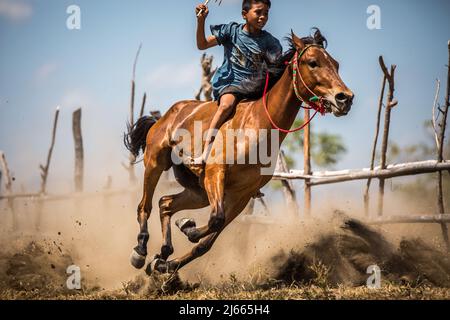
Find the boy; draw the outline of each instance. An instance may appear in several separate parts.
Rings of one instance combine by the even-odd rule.
[[[274,62],[282,53],[282,46],[277,39],[263,29],[268,20],[271,0],[243,0],[242,15],[246,24],[239,24],[235,22],[219,25],[210,25],[212,36],[205,38],[205,20],[209,12],[206,5],[201,4],[196,7],[196,11],[198,23],[197,32],[197,46],[201,51],[221,44],[224,48],[224,61],[222,65],[216,72],[212,80],[213,92],[214,99],[219,105],[210,125],[206,139],[203,154],[198,158],[192,159],[192,164],[198,165],[206,162],[214,139],[214,129],[218,130],[233,112],[239,101],[250,96],[241,85],[245,81],[251,80],[257,73],[264,62]]]

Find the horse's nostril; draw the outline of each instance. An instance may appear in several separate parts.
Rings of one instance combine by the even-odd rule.
[[[336,94],[335,99],[340,102],[346,102],[348,98],[347,95],[341,92],[341,93]]]

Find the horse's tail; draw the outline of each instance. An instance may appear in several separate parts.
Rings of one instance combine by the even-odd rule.
[[[147,134],[150,129],[157,121],[156,117],[150,116],[144,116],[140,118],[132,125],[129,122],[127,125],[127,133],[124,133],[124,143],[126,148],[137,158],[139,155],[140,151],[144,152],[146,147],[146,140]]]

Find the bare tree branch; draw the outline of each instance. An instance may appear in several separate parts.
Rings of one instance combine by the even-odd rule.
[[[145,92],[144,94],[141,106],[139,117],[140,119],[143,116],[145,108],[146,100],[146,98],[147,96]]]
[[[132,126],[134,123],[134,112],[135,90],[135,79],[136,69],[137,63],[142,46],[142,42],[138,48],[133,65],[132,79],[131,84],[131,91],[130,112],[130,125]],[[129,179],[131,183],[135,183],[137,179],[134,171],[134,167],[133,164],[136,160],[134,155],[130,153],[129,156],[129,161],[130,165],[128,168],[129,175]]]
[[[49,170],[52,154],[55,142],[57,125],[58,121],[60,108],[59,109],[59,105],[56,109],[53,126],[51,144],[48,152],[47,159],[45,166],[40,164],[42,182],[41,180],[41,191],[40,189],[41,194],[45,194],[46,192],[46,187]]]
[[[436,91],[434,101],[432,108],[432,126],[434,131],[434,135],[437,151],[439,153],[440,144],[439,141],[437,129],[436,124],[437,119],[435,115],[435,111],[437,107],[437,102],[440,89],[440,81],[438,78],[436,81]]]
[[[393,106],[397,105],[397,103],[394,99],[395,84],[394,79],[396,65],[391,65],[390,73],[388,72],[382,56],[380,56],[379,60],[381,68],[387,79],[389,86],[389,90],[387,98],[386,108],[385,113],[384,126],[383,137],[381,149],[381,164],[380,162],[381,169],[386,169],[386,157],[388,145],[389,137],[389,129],[390,125],[391,111]],[[378,206],[377,210],[378,212],[378,216],[382,216],[384,197],[384,192],[385,180],[380,178],[379,183],[379,189]]]
[[[440,129],[441,129],[440,134],[438,152],[438,162],[443,162],[444,144],[445,137],[446,123],[450,101],[449,103],[450,91],[450,41],[448,41],[448,54],[447,77],[447,85],[445,99],[445,104],[441,120]],[[445,205],[443,195],[443,181],[442,172],[439,171],[438,174],[438,184],[437,182],[438,195],[437,199],[438,213],[443,214],[445,209]],[[448,229],[446,223],[441,223],[441,228],[444,240],[448,251],[450,251],[450,242],[448,233]]]
[[[132,80],[135,80],[136,68],[139,55],[142,47],[142,43],[140,43],[140,44],[136,53],[136,54],[133,66]]]
[[[375,157],[377,145],[379,133],[381,114],[381,112],[383,105],[384,94],[387,80],[386,74],[383,74],[382,86],[379,99],[377,117],[375,133],[372,149],[370,169],[372,171],[374,167]],[[365,215],[368,216],[369,214],[369,191],[371,183],[371,177],[367,181],[364,196]],[[384,64],[382,56],[380,56],[380,60],[384,66]]]

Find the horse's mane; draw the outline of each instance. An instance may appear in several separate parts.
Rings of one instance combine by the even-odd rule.
[[[242,93],[249,97],[256,98],[262,97],[267,71],[270,77],[269,84],[269,89],[275,85],[282,76],[287,66],[286,62],[290,62],[296,51],[292,36],[288,36],[284,38],[288,43],[289,49],[279,57],[268,57],[268,61],[265,61],[257,74],[250,79],[243,81],[240,86]],[[326,49],[327,41],[319,29],[315,27],[316,28],[312,28],[313,33],[309,36],[300,38],[305,45],[316,44]]]

